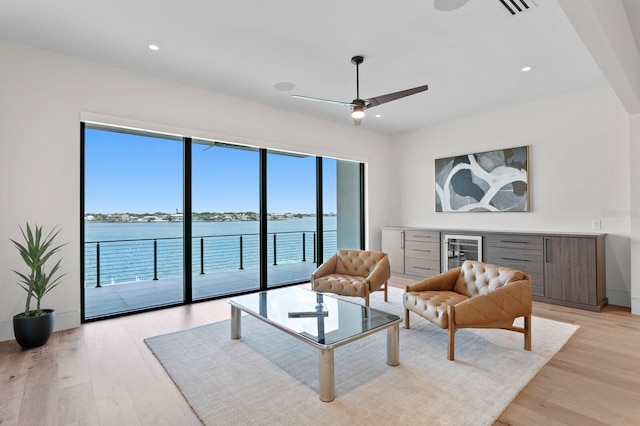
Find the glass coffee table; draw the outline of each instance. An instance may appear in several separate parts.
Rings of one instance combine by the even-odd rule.
[[[399,324],[402,320],[399,316],[334,297],[297,287],[288,287],[234,297],[229,300],[231,307],[231,339],[241,338],[241,312],[245,312],[319,349],[319,396],[321,401],[328,402],[335,400],[334,365],[333,349],[339,347],[381,330],[387,329],[387,365],[399,366]]]

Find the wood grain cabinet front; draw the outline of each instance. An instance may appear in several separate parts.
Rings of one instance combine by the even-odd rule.
[[[543,297],[545,294],[544,279],[544,236],[497,234],[487,234],[486,238],[485,261],[489,263],[516,269],[528,274],[532,277],[532,295]]]
[[[394,228],[382,228],[381,233],[382,237],[381,242],[381,250],[387,254],[390,263],[391,273],[404,274],[405,272],[405,230]]]
[[[418,230],[407,230],[405,233],[405,274],[423,278],[427,278],[436,275],[440,273],[440,234],[438,231]]]
[[[532,299],[537,301],[599,312],[608,302],[606,297],[605,244],[606,234],[545,233],[500,231],[471,231],[455,230],[456,233],[483,235],[482,258],[484,262],[517,269],[532,277]],[[392,264],[392,272],[403,274],[413,278],[422,279],[439,274],[441,270],[441,236],[452,232],[446,230],[399,228],[387,230],[383,229],[383,251],[387,247]]]
[[[605,271],[604,236],[590,237],[544,236],[544,255],[545,298],[552,303],[557,303],[577,308],[600,311],[607,303],[605,283],[606,277]]]

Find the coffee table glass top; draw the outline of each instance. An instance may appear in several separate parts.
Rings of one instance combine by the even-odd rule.
[[[288,287],[234,297],[229,300],[230,304],[254,316],[259,316],[262,320],[303,337],[318,345],[336,346],[338,343],[351,341],[353,337],[372,332],[382,327],[388,327],[390,324],[400,322],[399,316],[327,295],[315,292],[298,287]],[[324,305],[327,315],[292,317],[288,316],[292,312],[305,312],[314,311],[319,303]]]

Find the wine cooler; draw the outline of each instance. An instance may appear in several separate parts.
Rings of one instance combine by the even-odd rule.
[[[442,260],[442,272],[447,271],[455,268],[461,266],[465,260],[471,260],[482,261],[482,236],[461,235],[449,234],[445,234],[443,239]]]

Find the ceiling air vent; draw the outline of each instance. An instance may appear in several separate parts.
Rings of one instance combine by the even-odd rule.
[[[526,11],[537,6],[533,0],[498,0],[511,15],[516,15]]]

